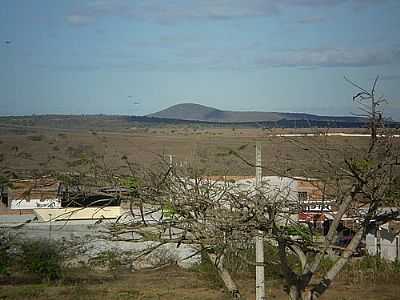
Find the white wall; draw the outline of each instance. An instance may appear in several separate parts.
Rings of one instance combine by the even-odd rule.
[[[395,261],[396,259],[400,259],[399,254],[400,256],[400,235],[396,235],[389,230],[388,223],[380,227],[380,233],[376,234],[368,233],[366,237],[366,245],[367,251],[369,255],[378,255],[382,258],[392,261]],[[380,241],[380,254],[379,251],[379,239]]]
[[[24,199],[20,199],[22,200],[11,200],[11,203],[10,208],[13,209],[26,209],[47,208],[60,208],[61,206],[61,201],[58,199],[46,199],[42,200],[38,199],[32,199],[28,201]]]

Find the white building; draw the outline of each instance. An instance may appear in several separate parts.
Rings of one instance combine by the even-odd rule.
[[[380,257],[391,261],[395,261],[400,259],[400,221],[391,221],[387,223],[380,226],[369,232],[366,237],[366,248],[369,255],[379,256]]]
[[[23,180],[13,180],[7,192],[8,208],[14,210],[30,210],[38,208],[61,208],[61,202],[59,190],[60,190],[60,183],[55,179],[48,177],[43,177],[43,178]]]
[[[28,210],[40,208],[61,208],[61,200],[57,198],[53,199],[35,199],[25,200],[27,199],[15,200],[15,199],[10,201],[10,209],[25,210],[29,209]]]

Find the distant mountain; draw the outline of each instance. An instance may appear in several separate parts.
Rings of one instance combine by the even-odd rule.
[[[155,113],[147,115],[147,117],[169,119],[184,120],[210,122],[229,123],[269,122],[277,122],[285,120],[290,121],[312,121],[335,122],[341,122],[364,123],[365,119],[357,117],[345,117],[323,116],[301,113],[288,113],[270,112],[248,111],[227,111],[192,103],[181,103]]]

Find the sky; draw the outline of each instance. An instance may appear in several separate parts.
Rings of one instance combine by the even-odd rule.
[[[302,112],[326,115],[348,115],[359,112],[351,100],[357,90],[344,80],[344,75],[368,89],[378,74],[377,94],[389,100],[383,111],[388,116],[400,121],[400,0],[109,0],[0,0],[0,115],[63,114],[104,114],[145,115],[179,103],[192,102],[227,110],[295,112]]]

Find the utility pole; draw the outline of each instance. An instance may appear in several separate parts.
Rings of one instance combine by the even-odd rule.
[[[255,239],[256,249],[256,300],[266,300],[265,292],[264,271],[264,254],[263,239],[262,232],[259,232]],[[259,200],[258,189],[261,187],[262,179],[262,170],[261,163],[262,165],[261,156],[261,143],[256,141],[256,192],[257,192],[256,196]],[[258,199],[257,204],[258,206]]]
[[[49,240],[51,240],[51,232],[52,228],[51,228],[52,214],[49,214]]]

